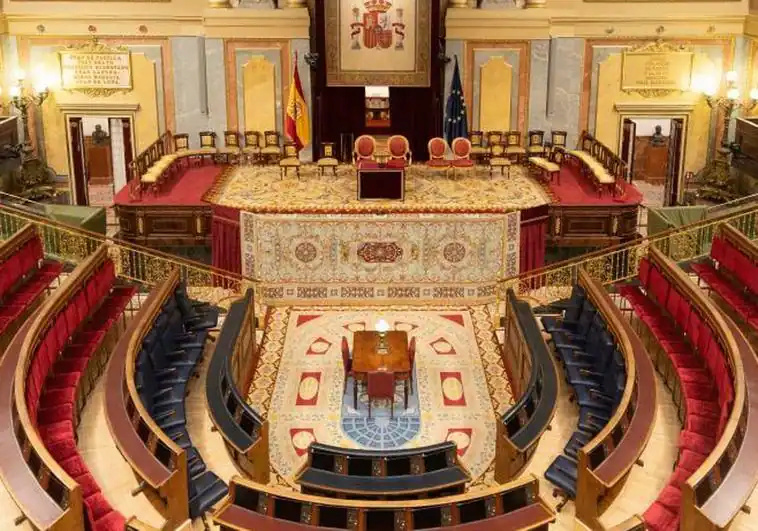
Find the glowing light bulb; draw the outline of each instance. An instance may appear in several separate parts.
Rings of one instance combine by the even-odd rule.
[[[735,100],[739,99],[739,89],[735,87],[733,88],[728,89],[726,94],[727,98],[731,100]]]
[[[749,96],[751,100],[758,100],[758,88],[754,88],[750,90]]]
[[[26,74],[24,70],[19,69],[15,71],[15,76],[17,80],[21,81],[25,80],[26,76]]]
[[[381,333],[386,333],[389,329],[389,325],[384,319],[380,319],[376,324],[376,330]]]
[[[10,95],[12,98],[16,98],[20,96],[21,91],[19,86],[12,86],[10,90]]]
[[[726,81],[732,83],[736,82],[738,77],[736,71],[733,70],[726,72],[725,77]]]
[[[36,83],[35,82],[34,88],[35,92],[40,93],[46,92],[48,88],[46,83],[44,81],[40,81]]]

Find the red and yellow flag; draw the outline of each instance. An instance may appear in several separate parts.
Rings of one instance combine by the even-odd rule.
[[[286,113],[285,132],[288,137],[295,143],[298,151],[310,143],[310,127],[309,114],[302,87],[297,66],[297,57],[296,55],[293,73],[293,79],[290,86],[288,102]]]

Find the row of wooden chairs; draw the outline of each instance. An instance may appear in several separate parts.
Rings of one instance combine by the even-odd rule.
[[[213,131],[203,131],[199,133],[200,145],[200,151],[216,152],[226,158],[228,162],[269,163],[274,164],[279,162],[286,155],[287,146],[291,144],[286,142],[283,147],[281,143],[281,134],[277,131],[267,131],[261,132],[248,130],[241,133],[235,130],[224,130],[223,135],[224,143],[223,147],[217,146],[217,133]],[[189,141],[189,134],[183,133],[173,135],[176,151],[190,150]],[[244,138],[244,144],[240,141]]]
[[[543,156],[546,152],[545,132],[541,130],[530,130],[527,135],[528,141],[526,147],[522,143],[522,131],[489,131],[485,133],[481,131],[471,131],[469,136],[472,146],[472,158],[478,161],[487,159],[493,155],[493,150],[502,151],[506,158],[517,163],[524,163],[530,156]],[[553,146],[566,147],[567,131],[553,130],[551,134],[551,141],[549,145]],[[499,152],[494,156],[500,156]]]

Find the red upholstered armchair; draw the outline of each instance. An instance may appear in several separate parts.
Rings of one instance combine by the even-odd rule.
[[[427,147],[428,147],[429,159],[426,164],[429,168],[447,171],[450,168],[451,162],[445,158],[448,147],[447,141],[444,138],[436,137],[429,140]]]
[[[356,165],[356,169],[371,168],[379,166],[378,165],[375,158],[376,146],[376,142],[375,138],[369,135],[361,135],[355,141],[353,154],[354,164]]]
[[[471,152],[471,143],[467,138],[459,137],[453,140],[451,147],[453,154],[453,159],[451,163],[454,170],[461,168],[464,169],[469,169],[474,167],[474,161],[470,158]]]
[[[373,399],[380,398],[385,398],[390,400],[391,408],[391,419],[394,415],[394,396],[395,386],[394,373],[387,371],[373,371],[368,373],[367,391],[368,397],[368,416],[371,417],[371,407]]]
[[[387,167],[399,168],[403,168],[412,163],[412,156],[407,138],[401,135],[392,135],[387,142],[387,146],[389,154],[389,158],[387,162]]]

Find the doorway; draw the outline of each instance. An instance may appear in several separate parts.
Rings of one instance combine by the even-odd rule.
[[[647,206],[674,206],[680,202],[682,165],[685,142],[686,118],[671,116],[624,116],[622,120],[621,157],[626,162],[629,173],[629,180],[642,192]]]
[[[66,115],[71,185],[71,204],[105,207],[109,224],[116,222],[113,210],[114,195],[127,184],[127,168],[133,159],[134,140],[132,116],[86,115]]]

